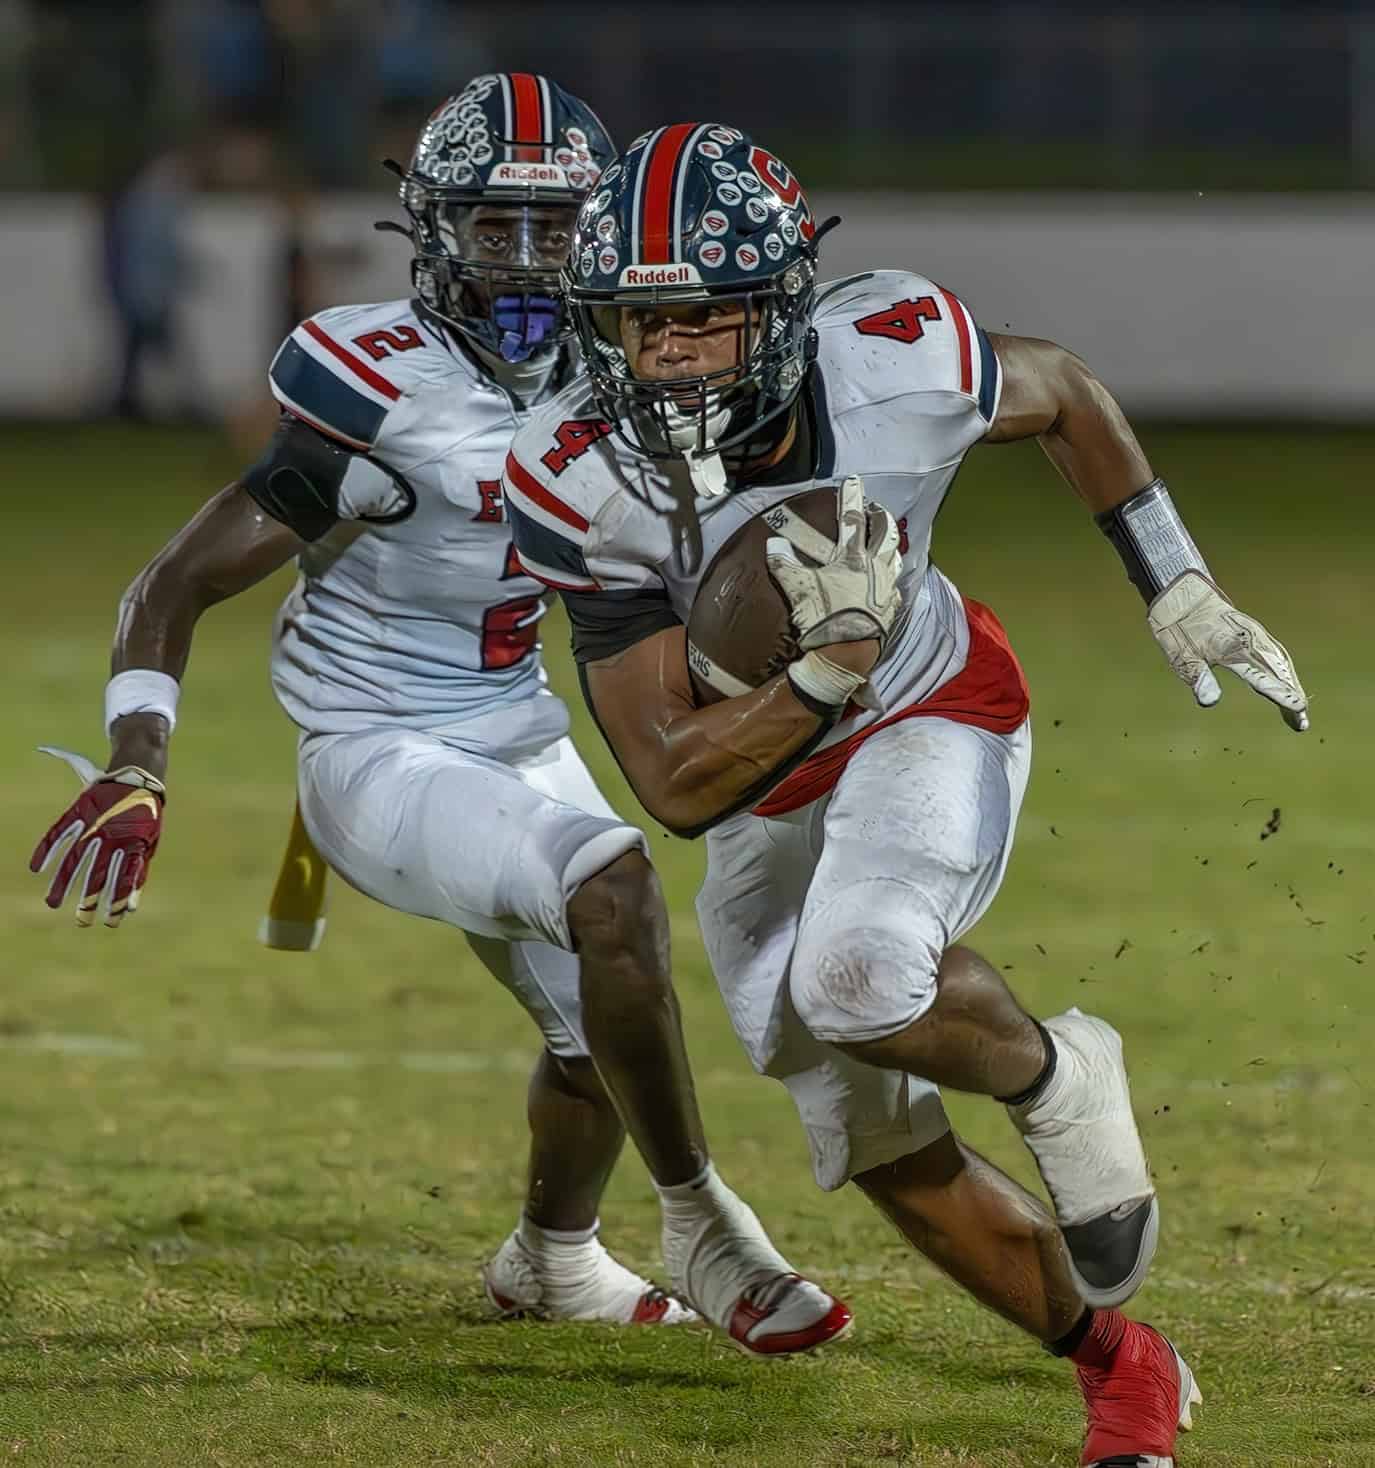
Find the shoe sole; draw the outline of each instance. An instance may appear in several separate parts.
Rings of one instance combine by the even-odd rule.
[[[496,1292],[484,1270],[482,1276],[484,1295],[497,1318],[503,1320],[520,1320],[530,1318],[542,1318],[537,1307],[521,1305]]]
[[[1159,1229],[1159,1206],[1157,1197],[1152,1196],[1146,1224],[1141,1234],[1132,1268],[1121,1280],[1111,1285],[1093,1284],[1081,1272],[1076,1263],[1071,1238],[1075,1229],[1062,1230],[1069,1257],[1069,1270],[1074,1283],[1082,1298],[1091,1307],[1104,1309],[1115,1308],[1127,1302],[1138,1291],[1148,1275],[1158,1245]]]

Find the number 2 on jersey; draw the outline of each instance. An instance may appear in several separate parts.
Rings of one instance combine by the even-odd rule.
[[[884,337],[910,345],[924,337],[924,322],[942,320],[938,304],[932,296],[923,296],[918,298],[901,300],[854,322],[855,329],[861,334]]]
[[[424,344],[419,332],[413,326],[399,325],[394,329],[381,329],[369,332],[354,338],[354,343],[375,361],[382,361],[392,353],[403,352],[418,348]]]

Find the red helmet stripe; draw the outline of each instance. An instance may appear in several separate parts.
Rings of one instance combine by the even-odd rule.
[[[546,142],[541,96],[538,77],[527,73],[511,73],[510,77],[514,116],[514,138],[515,142],[541,145]],[[542,147],[516,149],[515,161],[543,161]]]
[[[651,156],[644,162],[644,189],[642,209],[640,264],[670,263],[678,244],[673,231],[674,180],[684,143],[699,125],[691,123],[680,123],[665,128],[652,148]]]

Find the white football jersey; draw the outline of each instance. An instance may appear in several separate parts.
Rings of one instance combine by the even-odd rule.
[[[588,384],[580,380],[536,412],[517,436],[506,464],[505,491],[520,561],[531,574],[560,590],[590,593],[662,588],[679,620],[686,624],[701,576],[719,550],[747,520],[818,483],[860,474],[866,498],[885,506],[898,524],[903,559],[901,620],[870,680],[883,709],[843,720],[827,737],[832,743],[899,709],[923,700],[965,669],[971,632],[960,595],[929,561],[932,523],[968,449],[986,434],[997,410],[1002,372],[988,340],[956,296],[924,277],[901,271],[879,271],[820,286],[814,321],[820,348],[808,381],[815,432],[815,475],[806,481],[742,488],[713,499],[697,497],[682,462],[659,463],[637,454],[602,422]]]
[[[435,731],[462,724],[456,741],[481,753],[508,756],[543,747],[568,732],[567,709],[545,686],[536,626],[545,609],[545,588],[526,574],[515,558],[500,477],[507,448],[527,413],[411,301],[328,309],[295,328],[269,369],[272,392],[284,409],[356,452],[339,492],[339,522],[300,556],[300,580],[283,605],[274,635],[273,680],[279,699],[294,722],[310,733],[345,733],[388,724]]]

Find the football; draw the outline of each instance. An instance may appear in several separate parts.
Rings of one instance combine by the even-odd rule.
[[[774,535],[789,537],[800,560],[818,563],[828,554],[837,534],[838,484],[800,492],[745,523],[718,552],[702,577],[688,620],[687,656],[694,695],[700,707],[749,692],[779,673],[800,654],[787,604],[767,571],[765,542]],[[875,549],[885,529],[882,513],[872,505],[867,511],[867,545]]]

